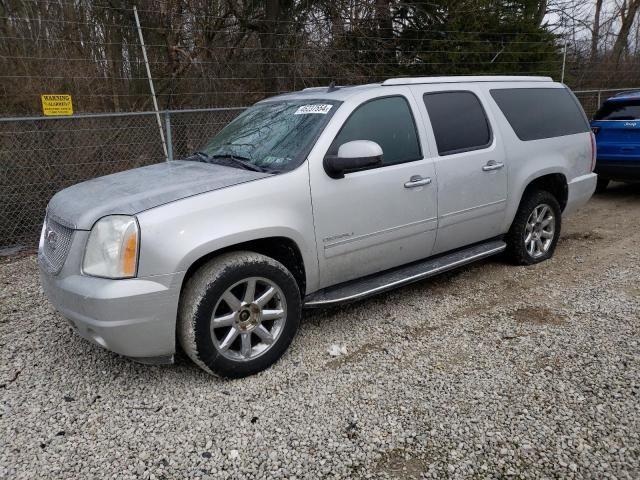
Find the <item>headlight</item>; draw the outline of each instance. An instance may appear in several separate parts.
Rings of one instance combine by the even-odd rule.
[[[130,278],[136,276],[139,244],[139,229],[136,218],[122,215],[112,215],[100,219],[93,227],[90,233],[83,261],[83,272],[88,275],[111,278]]]

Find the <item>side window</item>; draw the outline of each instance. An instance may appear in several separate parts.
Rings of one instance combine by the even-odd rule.
[[[433,128],[439,155],[444,155],[486,148],[491,144],[492,134],[482,105],[476,95],[467,91],[454,91],[450,92],[425,93],[423,99]]]
[[[422,158],[415,125],[409,104],[405,98],[400,96],[395,96],[371,100],[358,107],[347,120],[333,142],[328,153],[336,155],[341,144],[356,140],[369,140],[378,143],[383,151],[383,165],[389,165],[413,161]]]
[[[565,88],[512,88],[508,89],[492,89],[490,92],[493,98],[520,140],[527,141],[581,133],[589,131],[589,126],[585,116],[575,97]]]

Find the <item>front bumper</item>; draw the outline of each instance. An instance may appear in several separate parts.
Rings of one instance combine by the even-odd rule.
[[[569,215],[585,205],[592,196],[595,191],[597,180],[597,175],[594,173],[590,173],[572,179],[568,184],[568,192],[567,205],[563,211],[563,215]]]
[[[69,322],[75,331],[84,338],[109,350],[145,363],[168,363],[172,361],[175,350],[175,327],[180,285],[180,275],[176,274],[121,280],[113,280],[86,276],[78,274],[64,275],[50,275],[41,266],[40,273],[42,287],[50,302]]]

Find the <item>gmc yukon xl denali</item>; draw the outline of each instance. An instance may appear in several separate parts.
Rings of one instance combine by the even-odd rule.
[[[265,369],[281,356],[294,338],[304,307],[323,307],[361,299],[504,251],[517,264],[528,265],[551,258],[560,234],[561,218],[587,202],[596,187],[594,138],[580,104],[565,86],[543,77],[485,77],[398,78],[364,86],[312,88],[267,99],[247,109],[189,158],[126,171],[84,182],[57,193],[49,202],[38,251],[42,285],[51,302],[81,336],[108,349],[143,362],[171,362],[178,344],[205,371],[228,377],[242,377]]]

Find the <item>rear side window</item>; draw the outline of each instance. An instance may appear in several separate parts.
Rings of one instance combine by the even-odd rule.
[[[485,148],[490,145],[492,138],[491,130],[486,117],[484,109],[475,94],[467,91],[428,93],[422,96],[433,128],[439,155],[445,155]]]
[[[589,131],[589,126],[583,112],[572,94],[566,88],[517,88],[515,89],[492,89],[490,93],[520,140],[527,141],[575,134]]]
[[[640,120],[640,100],[624,101],[617,100],[613,101],[606,101],[594,116],[594,120]]]
[[[329,153],[336,155],[340,146],[345,143],[356,140],[369,140],[378,143],[383,151],[383,165],[397,164],[422,159],[417,135],[416,128],[409,104],[405,98],[400,96],[395,96],[371,100],[358,107],[347,120],[331,146]]]

